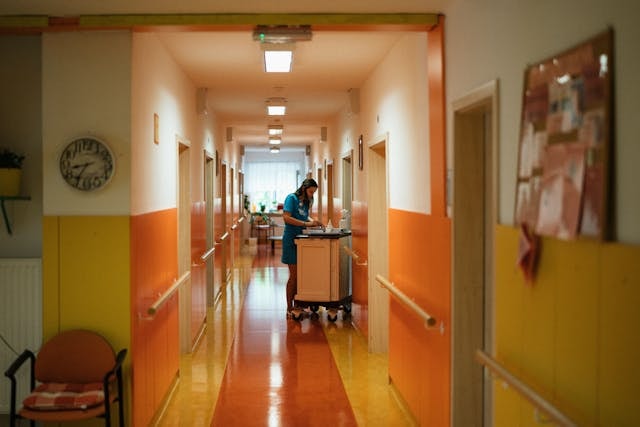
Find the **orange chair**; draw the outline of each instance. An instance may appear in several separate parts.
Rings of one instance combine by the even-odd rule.
[[[111,427],[111,408],[113,404],[118,403],[119,426],[124,427],[122,366],[128,350],[122,349],[116,354],[107,340],[97,333],[86,330],[68,330],[60,333],[47,341],[36,355],[27,349],[12,363],[5,373],[11,382],[10,426],[15,427],[17,419],[29,419],[31,427],[35,426],[35,421],[52,422],[72,421],[100,417],[105,418],[105,426]],[[16,412],[16,373],[27,360],[30,360],[30,394],[23,400],[21,409]]]

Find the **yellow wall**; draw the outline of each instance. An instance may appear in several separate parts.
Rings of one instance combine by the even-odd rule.
[[[518,229],[499,225],[496,230],[496,358],[515,375],[528,383],[580,425],[625,426],[640,426],[640,412],[636,406],[640,379],[637,363],[640,358],[640,285],[640,247],[584,240],[568,242],[549,238],[541,239],[541,251],[536,279],[532,285],[527,285],[516,265]],[[510,389],[495,386],[495,426],[536,426],[533,408]]]
[[[131,346],[130,306],[130,259],[129,216],[44,216],[43,221],[43,339],[48,339],[59,331],[76,328],[93,330],[103,335],[117,351]],[[125,361],[127,371],[130,364],[129,355]],[[125,394],[129,394],[130,387],[127,383]],[[128,384],[130,376],[128,372],[125,377]]]

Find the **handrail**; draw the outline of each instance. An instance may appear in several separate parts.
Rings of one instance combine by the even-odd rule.
[[[548,421],[553,422],[560,426],[575,427],[578,425],[557,408],[530,387],[525,383],[512,374],[498,362],[482,350],[477,349],[475,356],[478,362],[492,371],[502,378],[502,380],[521,394],[526,399],[550,418]]]
[[[200,257],[203,262],[207,260],[210,256],[212,256],[215,251],[215,246],[209,249],[200,256],[202,257]]]
[[[188,270],[178,279],[148,308],[147,313],[153,316],[158,310],[175,292],[190,276],[190,272]]]
[[[238,223],[242,223],[246,218],[243,216],[242,216],[238,219]]]
[[[357,265],[364,266],[368,265],[368,261],[366,260],[363,262],[359,262],[359,258],[360,260],[362,258],[349,247],[347,245],[343,245],[342,247],[345,252],[352,258],[353,258],[356,264]]]
[[[223,242],[225,240],[229,237],[229,233],[227,232],[225,232],[221,237],[219,240],[219,243]]]
[[[376,281],[385,288],[396,297],[399,301],[403,303],[410,308],[423,319],[428,326],[434,326],[437,320],[425,311],[416,303],[412,300],[405,294],[398,289],[392,282],[390,282],[379,274],[376,274]]]
[[[235,224],[230,227],[231,230],[235,231],[238,227],[238,223]]]

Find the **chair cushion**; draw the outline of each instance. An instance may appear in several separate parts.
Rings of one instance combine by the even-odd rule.
[[[84,384],[62,383],[42,383],[31,394],[27,396],[23,402],[23,407],[33,410],[65,410],[76,409],[81,410],[103,404],[104,400],[104,395],[102,383],[88,383]]]

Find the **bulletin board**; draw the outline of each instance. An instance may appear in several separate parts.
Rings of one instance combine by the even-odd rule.
[[[613,30],[610,29],[566,51],[526,68],[524,78],[514,218],[515,224],[524,224],[535,233],[567,240],[582,236],[604,240],[610,238],[611,226],[610,209],[611,203],[610,178],[613,147]]]

